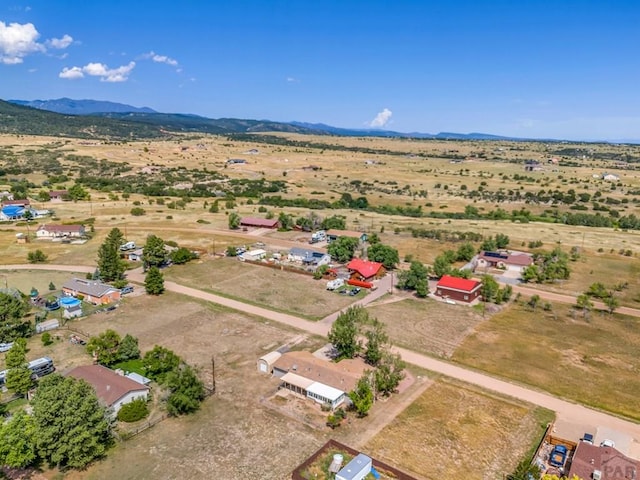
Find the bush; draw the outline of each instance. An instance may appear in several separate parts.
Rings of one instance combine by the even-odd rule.
[[[33,264],[40,263],[45,263],[47,260],[47,255],[39,249],[32,252],[29,252],[27,256],[28,262]]]
[[[141,207],[135,207],[131,209],[130,213],[134,216],[141,216],[145,215],[145,210]]]
[[[41,337],[42,342],[44,346],[48,346],[52,344],[53,342],[51,338],[51,334],[48,332],[44,332]]]
[[[129,423],[138,421],[146,417],[149,413],[147,403],[144,399],[136,399],[131,402],[124,404],[118,412],[117,416],[118,420]]]

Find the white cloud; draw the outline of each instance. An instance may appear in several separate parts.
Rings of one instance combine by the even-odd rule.
[[[73,43],[73,39],[70,35],[66,34],[60,39],[56,38],[53,38],[47,41],[46,44],[52,48],[59,49],[64,49]]]
[[[86,75],[99,77],[100,81],[109,82],[123,82],[127,81],[131,72],[135,68],[136,63],[132,61],[129,64],[121,66],[117,68],[111,69],[105,64],[94,62],[88,64],[83,67],[79,67],[75,66],[70,68],[65,66],[58,76],[65,79],[77,79],[82,78]]]
[[[294,77],[287,77],[286,80],[289,83],[298,83],[300,80]]]
[[[165,55],[160,55],[152,51],[141,56],[145,59],[150,59],[156,63],[164,63],[171,66],[178,66],[178,61],[172,58]]]
[[[83,78],[84,76],[82,69],[79,67],[72,67],[70,68],[66,67],[60,72],[59,77],[65,79],[76,79]]]
[[[34,25],[30,23],[25,24],[11,23],[7,25],[0,20],[0,63],[9,64],[18,64],[23,62],[23,58],[29,54],[44,51],[45,47],[36,40],[41,36]]]
[[[48,40],[43,43],[38,42],[40,34],[32,23],[21,24],[17,23],[6,24],[0,20],[0,63],[7,64],[18,64],[23,63],[24,58],[30,54],[46,52],[47,47],[58,49],[62,49],[66,48],[73,43],[73,38],[66,34],[61,38],[55,38]]]
[[[385,126],[390,120],[393,114],[388,108],[384,108],[381,112],[380,111],[372,121],[367,124],[373,128],[381,128]]]

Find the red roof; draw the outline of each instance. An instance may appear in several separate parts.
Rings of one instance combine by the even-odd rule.
[[[14,205],[22,206],[26,205],[30,205],[30,201],[27,199],[23,199],[19,200],[3,200],[2,203],[3,206]]]
[[[249,217],[245,217],[241,219],[240,224],[244,226],[275,228],[278,224],[278,219],[269,219]]]
[[[437,284],[437,287],[440,287],[453,289],[468,292],[472,292],[482,284],[475,280],[466,279],[462,278],[454,277],[447,275],[443,275]]]
[[[354,258],[346,265],[347,269],[352,270],[358,273],[365,278],[369,278],[375,276],[379,272],[382,267],[382,263],[375,262]]]
[[[42,224],[38,229],[39,231],[58,232],[83,233],[84,229],[84,225],[69,225],[47,224]]]

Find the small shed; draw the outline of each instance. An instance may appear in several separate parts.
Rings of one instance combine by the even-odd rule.
[[[63,314],[64,319],[69,319],[82,316],[83,312],[81,304],[77,304],[64,309]]]
[[[59,326],[59,320],[55,319],[50,320],[38,323],[35,327],[36,333],[40,333],[58,328]]]
[[[283,355],[277,351],[273,351],[259,358],[257,364],[257,368],[260,373],[264,373],[271,374],[273,369],[273,364]]]
[[[335,479],[338,480],[362,480],[372,471],[372,459],[366,455],[360,453],[355,457],[342,469],[337,473]]]

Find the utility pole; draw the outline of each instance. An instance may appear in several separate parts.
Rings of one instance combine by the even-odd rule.
[[[213,356],[211,357],[212,367],[212,393],[215,394],[216,388],[215,369],[215,360]]]

